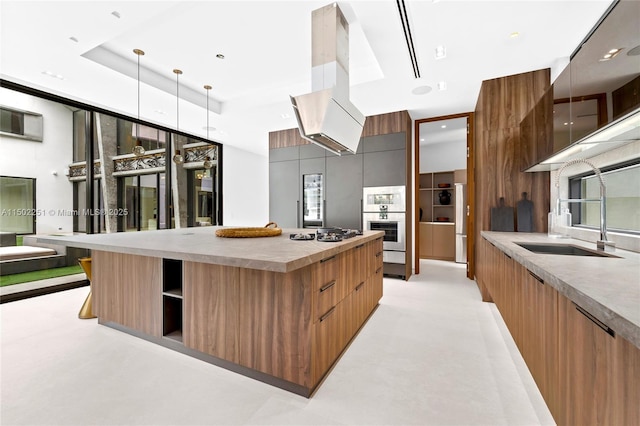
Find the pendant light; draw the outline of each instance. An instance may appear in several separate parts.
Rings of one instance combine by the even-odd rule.
[[[138,121],[136,124],[136,144],[131,152],[137,156],[141,156],[145,154],[145,150],[141,143],[139,128],[140,112],[140,56],[144,56],[145,52],[139,49],[134,49],[133,51],[137,56],[137,117]]]
[[[179,131],[179,77],[182,73],[182,71],[178,69],[174,69],[173,71],[176,75],[176,100],[177,98],[176,114],[177,120],[176,131]],[[176,149],[173,158],[173,162],[177,164],[181,164],[184,162],[184,158],[181,153],[180,149]],[[177,141],[177,134],[176,136],[176,143]]]
[[[212,160],[211,162],[210,156],[206,156],[204,161],[203,164],[203,168],[207,169],[211,169],[213,165]]]
[[[206,130],[207,140],[209,140],[209,129],[210,131],[209,122],[209,92],[212,88],[212,86],[210,85],[204,85],[204,89],[205,89],[207,94],[206,101]]]
[[[205,85],[204,87],[207,92],[207,98],[206,109],[207,115],[206,120],[206,124],[207,140],[209,140],[209,129],[210,131],[209,123],[209,92],[212,88],[212,86],[210,85]],[[209,156],[206,156],[202,166],[206,169],[211,169],[213,165]]]

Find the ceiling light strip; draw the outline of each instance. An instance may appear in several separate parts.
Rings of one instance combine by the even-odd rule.
[[[396,0],[401,21],[402,22],[403,30],[409,53],[415,78],[420,78],[420,72],[416,55],[407,13],[405,4],[404,0]]]

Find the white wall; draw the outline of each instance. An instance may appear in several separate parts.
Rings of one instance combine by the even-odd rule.
[[[36,233],[41,234],[61,232],[73,232],[73,216],[58,215],[58,210],[71,211],[73,204],[73,186],[65,174],[65,170],[72,161],[73,141],[73,119],[71,110],[59,104],[18,92],[1,88],[0,97],[2,105],[41,114],[43,115],[43,142],[36,142],[0,135],[0,175],[12,177],[36,178],[36,207],[41,213],[36,220]],[[58,175],[53,175],[54,170]]]
[[[225,145],[223,149],[223,226],[265,226],[269,221],[269,168],[268,157],[263,156]]]
[[[467,169],[466,160],[466,140],[461,141],[433,144],[425,146],[421,146],[420,151],[420,165],[419,169],[421,173],[447,171],[463,169]]]

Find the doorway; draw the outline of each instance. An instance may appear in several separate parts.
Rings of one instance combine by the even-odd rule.
[[[415,273],[420,274],[420,258],[426,258],[456,261],[467,265],[467,277],[473,280],[474,250],[473,229],[474,185],[473,146],[473,112],[415,120],[414,135],[415,171],[415,232],[414,236],[415,246]]]

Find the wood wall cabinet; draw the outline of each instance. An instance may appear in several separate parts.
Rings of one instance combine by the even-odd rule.
[[[495,303],[524,359],[551,413],[559,425],[636,425],[640,423],[640,349],[621,337],[583,308],[577,305],[523,266],[509,257],[484,238],[480,242],[479,250],[485,260],[477,269],[479,282]]]

